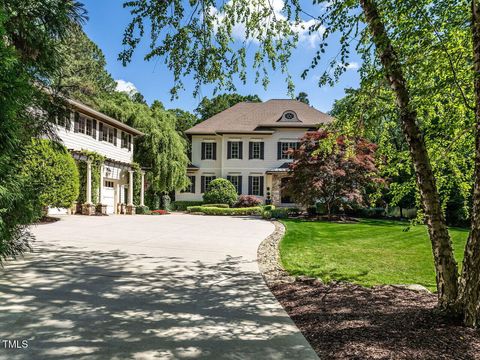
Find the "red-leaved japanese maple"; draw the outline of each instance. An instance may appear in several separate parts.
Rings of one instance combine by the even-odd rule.
[[[335,210],[353,205],[366,205],[366,186],[381,182],[375,160],[376,145],[362,138],[352,137],[321,129],[314,132],[308,132],[302,139],[298,150],[292,151],[294,159],[289,170],[290,177],[284,190],[298,203],[308,207],[318,202],[324,203],[329,218]]]

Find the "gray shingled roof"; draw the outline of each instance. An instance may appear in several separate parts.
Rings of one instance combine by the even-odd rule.
[[[245,102],[239,103],[187,130],[186,133],[191,135],[198,134],[233,133],[249,133],[259,131],[264,131],[269,128],[286,127],[301,127],[305,128],[314,127],[319,124],[332,122],[333,117],[299,101],[287,99],[274,99],[261,103]],[[300,122],[278,122],[284,112],[290,110],[296,113]]]

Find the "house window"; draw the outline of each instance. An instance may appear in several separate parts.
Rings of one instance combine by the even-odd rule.
[[[79,117],[78,126],[78,132],[84,134],[85,134],[86,131],[85,128],[86,119],[82,116]]]
[[[255,141],[249,143],[249,159],[264,159],[264,142]]]
[[[102,134],[101,140],[109,142],[116,146],[117,144],[117,129],[111,127],[104,124],[100,125],[100,130]]]
[[[288,154],[289,150],[294,150],[298,149],[299,145],[299,142],[295,141],[291,141],[293,142],[279,142],[278,145],[278,159],[291,159],[293,158],[293,154],[289,153]]]
[[[194,176],[188,176],[189,180],[190,180],[190,184],[187,188],[182,191],[184,193],[195,193],[195,185],[196,177]]]
[[[202,152],[201,156],[202,160],[216,160],[216,143],[214,142],[202,142]]]
[[[263,190],[264,186],[264,177],[262,176],[249,176],[249,195],[262,196],[263,196],[264,192]]]
[[[207,190],[210,183],[212,181],[217,177],[215,176],[202,176],[201,179],[201,193],[205,193],[206,189]]]
[[[86,135],[92,136],[92,120],[90,119],[86,119]]]
[[[60,114],[60,115],[57,120],[57,124],[62,127],[69,127],[70,123],[70,116],[71,112],[68,110],[66,110],[64,114]]]
[[[228,175],[227,178],[234,186],[236,189],[238,195],[241,195],[242,193],[242,176],[236,175]]]
[[[229,141],[227,144],[227,159],[242,159],[243,157],[243,143],[240,141]]]
[[[114,182],[112,181],[105,180],[104,185],[105,188],[114,188]]]

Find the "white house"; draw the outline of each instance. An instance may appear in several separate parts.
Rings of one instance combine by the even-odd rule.
[[[282,183],[287,175],[288,165],[292,160],[287,150],[296,146],[307,131],[316,129],[321,124],[329,123],[334,119],[327,114],[323,113],[304,103],[293,100],[276,99],[261,103],[242,102],[210,118],[186,131],[192,141],[191,164],[187,170],[192,184],[187,190],[176,193],[176,201],[195,201],[202,200],[203,194],[210,181],[218,177],[227,178],[234,184],[239,194],[255,195],[263,200],[270,197],[273,204],[279,206],[287,206],[292,203],[281,191]]]
[[[61,119],[57,121],[56,132],[59,138],[77,160],[83,160],[87,162],[86,190],[86,204],[81,204],[85,215],[94,213],[96,204],[92,203],[92,193],[97,191],[99,202],[103,205],[103,211],[108,214],[121,213],[128,213],[133,214],[135,210],[133,203],[133,175],[134,171],[132,167],[134,149],[133,144],[134,137],[143,135],[143,133],[121,122],[76,101],[68,100],[70,112],[69,119]],[[107,158],[100,170],[100,180],[98,189],[92,189],[92,166],[83,152],[84,150],[95,152]],[[143,206],[144,196],[144,175],[142,171],[141,194],[140,205]],[[68,209],[50,209],[49,213],[57,214],[66,213]]]

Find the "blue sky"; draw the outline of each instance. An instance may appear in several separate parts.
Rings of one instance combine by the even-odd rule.
[[[116,59],[122,48],[121,42],[123,32],[130,19],[129,9],[123,9],[121,0],[82,0],[88,12],[89,19],[84,28],[85,32],[104,51],[107,62],[107,69],[115,79],[131,83],[144,95],[149,104],[156,99],[162,101],[166,108],[180,108],[191,111],[195,109],[203,96],[212,97],[212,87],[208,86],[202,88],[198,97],[193,97],[193,85],[186,80],[186,90],[180,93],[179,99],[171,101],[169,91],[173,84],[173,79],[168,70],[162,61],[154,61],[146,62],[143,58],[147,50],[148,39],[143,43],[135,54],[131,63],[125,67]],[[356,65],[360,62],[358,58],[352,57],[351,67],[334,87],[319,88],[317,83],[319,73],[327,66],[322,65],[304,80],[300,76],[303,70],[309,66],[311,60],[315,53],[315,39],[304,34],[290,61],[289,71],[293,78],[296,88],[295,93],[302,91],[308,93],[311,105],[322,111],[329,111],[335,99],[343,97],[345,88],[358,86],[359,80]],[[260,84],[254,84],[253,71],[249,71],[249,78],[246,86],[238,82],[238,92],[242,94],[257,94],[264,100],[275,98],[288,98],[287,90],[283,75],[271,71],[270,76],[271,81],[266,91]],[[324,58],[325,64],[334,57],[338,50],[332,42]],[[319,13],[320,7],[311,5],[307,8],[310,13]]]

